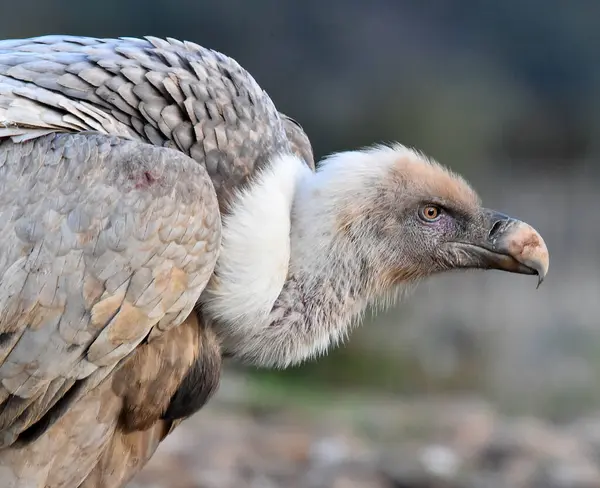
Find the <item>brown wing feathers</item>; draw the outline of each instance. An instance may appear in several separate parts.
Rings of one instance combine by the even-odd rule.
[[[122,416],[122,423],[124,431],[145,430],[160,418],[175,419],[187,416],[191,413],[190,407],[201,398],[205,399],[215,390],[219,380],[221,357],[218,343],[210,328],[200,328],[195,312],[181,325],[171,330],[154,340],[138,347],[134,354],[112,377],[113,391],[124,399],[124,406]]]
[[[160,443],[179,421],[201,407],[200,398],[206,401],[215,390],[219,382],[221,358],[220,349],[212,330],[201,325],[193,312],[184,323],[166,333],[158,339],[139,347],[123,367],[111,378],[112,391],[123,400],[120,421],[108,445],[103,451],[98,463],[81,487],[92,487],[115,488],[121,486],[134,476],[152,455]],[[190,377],[192,371],[193,381],[187,381],[181,386],[182,379]],[[173,414],[164,412],[174,408],[179,409]],[[178,391],[172,402],[170,396],[173,391]]]

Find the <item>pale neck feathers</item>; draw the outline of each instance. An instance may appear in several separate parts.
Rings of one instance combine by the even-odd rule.
[[[377,275],[370,268],[376,265],[374,250],[352,247],[341,231],[345,221],[358,213],[370,212],[369,199],[359,197],[380,179],[388,177],[401,159],[405,165],[436,166],[408,148],[397,145],[335,154],[322,162],[316,173],[312,172],[299,157],[285,154],[275,157],[250,186],[239,192],[228,215],[223,217],[222,248],[213,278],[200,299],[201,311],[213,322],[227,352],[241,360],[261,366],[284,367],[323,353],[346,336],[353,322],[374,298],[388,299],[406,286],[385,290],[372,278]]]

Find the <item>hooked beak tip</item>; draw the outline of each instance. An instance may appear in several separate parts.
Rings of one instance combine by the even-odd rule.
[[[472,253],[477,256],[477,266],[497,269],[510,272],[538,276],[536,289],[539,289],[547,274],[549,266],[549,252],[542,236],[530,225],[525,222],[489,209],[485,209],[486,225],[489,229],[487,236],[483,241],[466,244]]]
[[[547,274],[549,266],[549,253],[543,238],[533,227],[524,222],[514,219],[506,227],[504,235],[499,239],[498,244],[506,253],[538,275],[538,280],[536,289],[539,289]]]
[[[544,276],[538,274],[538,282],[536,288],[536,290],[539,289],[540,286],[544,280]]]

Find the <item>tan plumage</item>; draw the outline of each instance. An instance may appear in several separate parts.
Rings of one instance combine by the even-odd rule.
[[[335,155],[315,169],[310,141],[299,125],[279,112],[251,76],[230,58],[191,43],[156,39],[104,39],[50,36],[32,39],[0,41],[0,435],[0,479],[5,487],[121,487],[138,472],[167,434],[208,400],[218,385],[223,354],[262,366],[284,367],[323,352],[343,338],[367,304],[427,276],[453,268],[494,268],[544,277],[548,267],[548,252],[540,235],[527,224],[483,208],[476,194],[463,179],[400,145]],[[434,206],[441,217],[427,220],[423,211]]]
[[[179,420],[168,420],[156,415],[156,409],[166,408],[169,398],[159,394],[172,388],[190,370],[180,356],[190,356],[202,349],[205,363],[215,362],[209,370],[213,375],[203,383],[209,391],[217,385],[221,352],[209,330],[199,328],[195,314],[191,314],[182,324],[166,332],[159,340],[162,345],[169,343],[171,350],[160,356],[163,367],[157,368],[156,358],[149,352],[158,349],[155,342],[138,346],[125,364],[128,375],[118,374],[83,396],[81,400],[70,405],[52,427],[33,442],[25,442],[17,448],[3,450],[0,468],[3,486],[30,486],[25,483],[37,483],[33,486],[72,486],[113,488],[122,486],[141,469],[167,434],[179,424]],[[138,429],[120,416],[123,411],[134,411],[137,407],[141,418],[146,419],[149,427]],[[141,394],[152,388],[153,397],[148,398]],[[130,396],[123,395],[123,389],[128,389]],[[150,401],[158,401],[153,406]]]

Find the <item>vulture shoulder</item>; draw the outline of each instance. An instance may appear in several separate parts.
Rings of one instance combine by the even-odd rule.
[[[291,149],[299,155],[314,169],[312,149],[303,129],[290,118],[278,112],[268,95],[262,90],[253,77],[234,60],[220,53],[189,42],[151,37],[110,39],[68,36],[43,36],[30,39],[0,41],[0,136],[22,141],[51,132],[72,132],[90,130],[145,141],[157,146],[166,146],[180,150],[205,166],[212,179],[222,205],[230,197],[231,192],[278,152]]]
[[[111,434],[118,422],[123,434],[151,427],[168,410],[171,399],[205,347],[210,349],[202,365],[218,370],[220,360],[216,343],[200,343],[200,328],[196,326],[176,327],[188,319],[213,270],[219,251],[221,223],[215,190],[204,168],[179,151],[111,136],[84,134],[50,134],[25,142],[4,141],[0,146],[0,220],[3,230],[0,236],[0,455],[2,479],[22,480],[23,472],[38,464],[36,476],[41,476],[60,452],[65,474],[69,446],[83,453],[95,443],[118,442]],[[79,456],[74,458],[90,463],[94,457]],[[87,474],[78,463],[77,476]],[[63,452],[57,438],[64,436]],[[46,480],[47,486],[64,486]],[[27,456],[26,446],[31,446],[32,456]],[[79,434],[80,445],[73,445]]]

